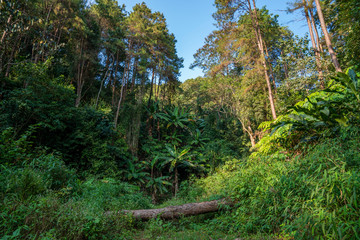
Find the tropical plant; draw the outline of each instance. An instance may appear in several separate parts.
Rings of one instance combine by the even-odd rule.
[[[167,165],[171,165],[169,167],[169,172],[173,172],[174,174],[174,186],[173,184],[174,190],[174,196],[175,198],[179,188],[179,177],[178,168],[181,167],[194,167],[194,165],[189,159],[188,152],[189,154],[190,149],[186,148],[182,150],[178,150],[176,146],[170,147],[171,146],[166,146],[167,152],[168,155],[164,157],[164,161],[165,160],[162,164],[163,166]]]
[[[342,127],[347,127],[350,121],[356,122],[358,119],[360,96],[359,86],[357,74],[352,69],[348,69],[346,74],[339,72],[329,84],[328,88],[311,94],[303,101],[298,102],[295,106],[291,107],[288,114],[283,115],[273,122],[264,122],[260,127],[267,131],[271,132],[261,140],[257,146],[259,150],[255,155],[260,153],[269,154],[282,148],[293,149],[300,143],[310,142],[324,136],[335,136]]]

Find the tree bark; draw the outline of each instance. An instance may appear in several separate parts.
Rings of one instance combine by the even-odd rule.
[[[155,75],[155,68],[153,68],[152,71],[152,77],[150,91],[148,102],[148,107],[150,107],[151,98],[152,98],[153,91],[154,79],[156,84]]]
[[[123,75],[121,84],[120,97],[118,103],[117,109],[114,121],[114,127],[116,130],[117,126],[118,120],[121,104],[123,98],[124,88],[124,84],[126,80],[126,75],[127,75],[130,62],[129,62],[130,60],[129,59],[126,65],[125,66]]]
[[[336,54],[332,46],[332,44],[330,36],[327,30],[326,24],[324,18],[319,0],[315,0],[317,11],[321,26],[324,36],[332,61],[337,72],[342,72],[342,70],[336,56]]]
[[[118,52],[116,55],[116,59],[113,60],[111,67],[111,69],[109,77],[109,82],[111,87],[112,95],[112,106],[115,106],[116,102],[116,76],[118,61]],[[114,70],[114,67],[116,61],[116,70]],[[115,71],[115,75],[114,73]]]
[[[7,33],[7,27],[9,26],[11,22],[12,14],[11,14],[8,19],[7,22],[7,24],[8,26],[5,26],[5,29],[2,35],[0,43],[2,45],[4,41],[5,37]]]
[[[97,96],[95,105],[95,109],[97,109],[100,96],[102,90],[102,86],[104,85],[105,80],[108,76],[109,70],[109,66],[106,66],[106,70],[107,69],[104,75],[100,84],[100,86]]]
[[[255,147],[256,146],[256,142],[255,135],[250,125],[249,125],[246,127],[245,123],[244,125],[244,120],[243,122],[239,116],[238,119],[240,122],[242,126],[244,134],[246,132],[249,136],[252,147]]]
[[[269,67],[270,75],[272,76],[272,80],[274,89],[274,93],[276,96],[277,92],[276,82],[275,79],[275,75],[272,68],[271,62],[269,62]],[[267,46],[265,42],[265,41],[263,42],[267,58],[269,59],[270,57]]]
[[[252,9],[250,1],[251,0],[248,0],[249,9],[253,25],[254,31],[255,33],[258,46],[261,56],[262,63],[264,70],[265,78],[267,85],[268,89],[268,93],[271,110],[272,116],[274,120],[277,118],[274,100],[271,84],[267,68],[267,64],[266,62],[262,36],[257,16],[257,12],[255,2],[255,0],[253,0],[254,11]]]
[[[321,53],[323,53],[323,49],[321,44],[319,34],[314,20],[314,16],[312,8],[309,8],[310,16],[312,25],[315,33],[317,45],[318,51]]]
[[[315,60],[319,76],[320,83],[321,89],[324,89],[325,87],[324,79],[320,59],[320,53],[317,45],[315,39],[313,29],[309,15],[306,2],[307,1],[303,0],[304,7],[304,11],[308,26],[311,40],[315,56]]]
[[[165,207],[166,208],[154,209],[132,210],[121,210],[117,212],[111,212],[109,211],[105,213],[105,215],[122,214],[128,214],[132,215],[135,219],[142,220],[147,220],[159,217],[163,219],[172,219],[179,218],[185,216],[191,216],[198,215],[206,213],[215,212],[219,210],[221,205],[231,205],[224,199],[220,200],[216,200],[204,202],[196,203],[191,203],[182,205]]]
[[[174,197],[176,198],[178,190],[178,182],[179,184],[178,175],[178,169],[179,168],[175,167],[175,171],[174,176],[175,174],[174,179]]]
[[[130,92],[133,92],[135,85],[136,75],[137,71],[138,59],[136,58],[135,57],[133,69],[132,80]]]

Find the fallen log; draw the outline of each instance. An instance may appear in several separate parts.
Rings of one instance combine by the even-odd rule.
[[[225,204],[228,205],[224,198],[221,200],[216,200],[204,202],[184,204],[183,205],[171,206],[163,208],[155,209],[130,210],[122,210],[115,212],[109,211],[105,213],[106,215],[119,214],[130,214],[135,218],[141,220],[147,220],[159,217],[163,219],[173,219],[178,218],[184,216],[191,216],[196,215],[218,211],[220,206]]]

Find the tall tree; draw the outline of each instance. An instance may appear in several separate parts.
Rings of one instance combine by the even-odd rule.
[[[258,14],[256,6],[255,0],[251,3],[250,0],[223,0],[225,1],[216,0],[215,3],[218,9],[217,13],[215,15],[218,21],[220,20],[222,25],[232,19],[234,19],[235,14],[239,12],[242,13],[246,12],[250,15],[251,19],[251,25],[253,29],[256,43],[261,57],[261,63],[262,61],[264,75],[267,86],[268,92],[268,96],[270,104],[271,112],[273,119],[277,119],[274,99],[272,87],[268,71],[269,71],[268,63],[266,61],[266,57],[264,45],[263,34],[260,27],[259,23]]]
[[[327,47],[333,63],[335,68],[337,72],[342,72],[342,70],[339,63],[332,45],[331,38],[328,32],[326,23],[325,22],[321,6],[319,0],[315,0],[316,7],[319,19],[324,36]]]
[[[308,27],[313,50],[319,78],[321,88],[325,88],[324,77],[321,61],[321,48],[320,41],[315,24],[313,23],[315,22],[311,13],[310,10],[312,8],[306,0],[302,0],[300,1],[296,1],[291,3],[291,8],[288,8],[288,12],[292,12],[294,11],[302,8]],[[317,39],[314,38],[316,34]],[[314,32],[317,33],[314,35]]]

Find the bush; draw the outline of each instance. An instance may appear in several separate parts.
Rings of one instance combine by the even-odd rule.
[[[203,181],[203,186],[212,194],[221,194],[232,198],[235,203],[235,210],[230,214],[224,214],[212,223],[215,229],[222,229],[223,231],[238,232],[246,234],[280,232],[282,237],[288,236],[297,239],[311,239],[315,237],[330,239],[354,239],[359,237],[360,225],[359,221],[360,211],[357,199],[360,186],[360,153],[357,148],[360,146],[359,129],[353,127],[342,130],[336,139],[325,139],[306,153],[288,158],[271,157],[251,158],[244,162],[237,162],[232,166],[230,162],[217,173]]]

